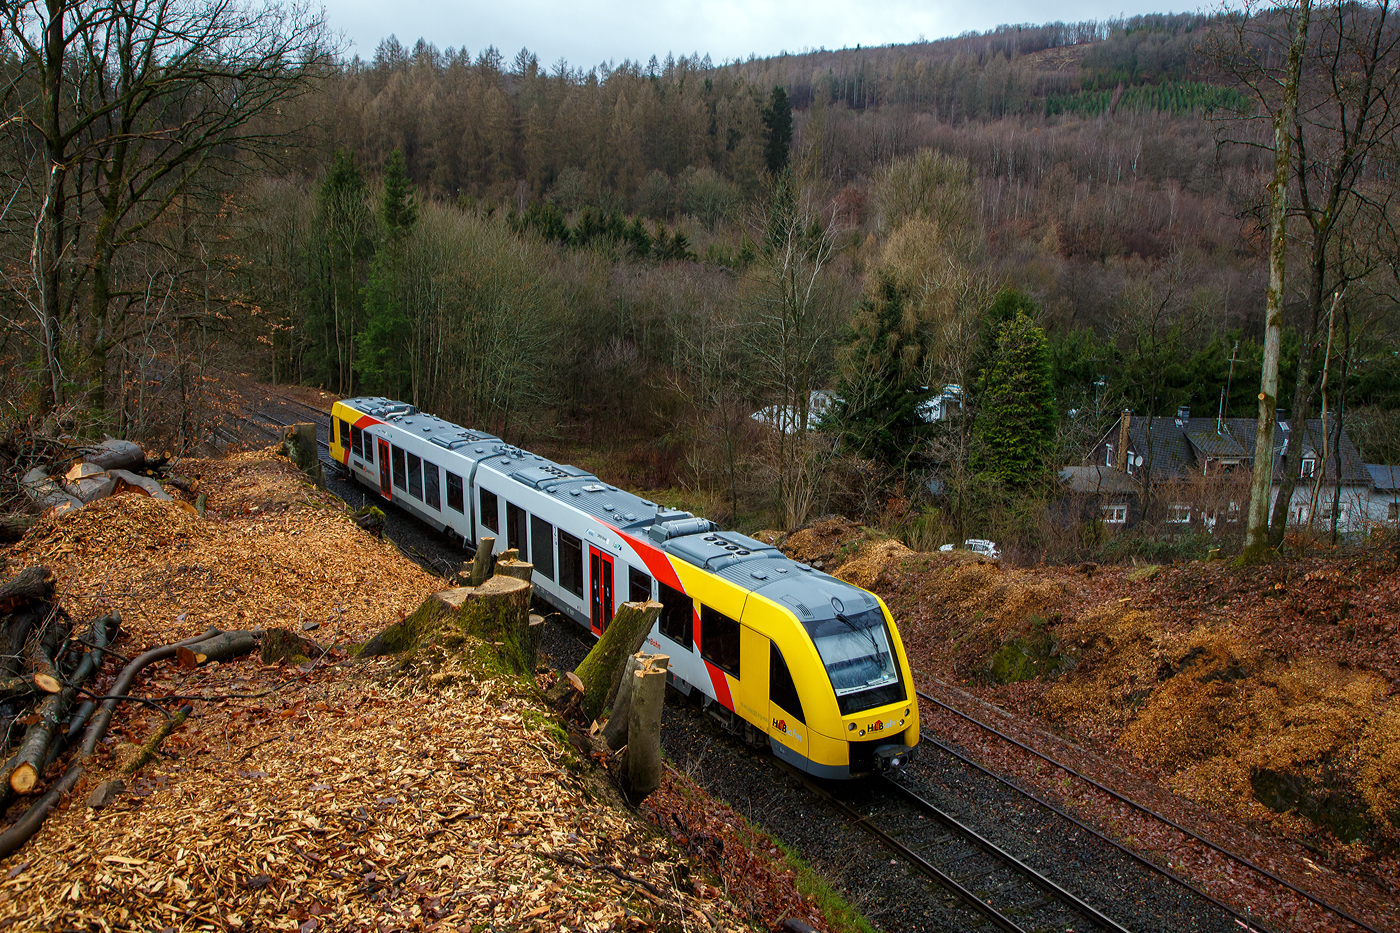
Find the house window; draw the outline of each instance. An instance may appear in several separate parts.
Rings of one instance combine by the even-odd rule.
[[[1103,522],[1110,524],[1122,524],[1126,522],[1127,514],[1127,505],[1111,505],[1103,507]]]
[[[464,512],[463,484],[461,477],[448,471],[446,475],[447,503],[449,508],[460,513]]]
[[[422,462],[418,455],[407,454],[408,494],[419,499],[423,499],[423,479]]]
[[[567,591],[580,598],[584,596],[584,578],[581,540],[560,529],[558,549],[559,582]]]
[[[435,464],[424,461],[423,466],[424,492],[424,501],[426,505],[436,510],[441,510],[440,487],[440,468]]]
[[[1110,443],[1105,445],[1106,454],[1105,452],[1105,466],[1111,467],[1114,466],[1113,457],[1114,445]]]
[[[1125,459],[1125,464],[1126,472],[1131,475],[1133,473],[1135,456],[1133,451],[1130,448]]]
[[[673,641],[689,650],[692,642],[693,618],[693,602],[688,595],[663,583],[659,583],[659,599],[663,605],[660,621],[660,632]]]
[[[1182,504],[1173,504],[1168,508],[1167,522],[1177,524],[1189,524],[1191,520],[1191,506]]]
[[[1301,460],[1300,476],[1306,478],[1313,477],[1316,469],[1316,459],[1311,457],[1306,457]]]
[[[495,493],[483,488],[480,491],[480,521],[483,527],[493,532],[499,533],[499,511],[498,498]]]
[[[736,678],[740,678],[740,626],[739,622],[707,606],[701,606],[701,640],[700,645],[702,657]]]

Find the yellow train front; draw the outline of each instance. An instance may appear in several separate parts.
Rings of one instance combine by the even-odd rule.
[[[772,546],[623,491],[576,467],[554,463],[483,432],[463,428],[391,399],[361,398],[335,404],[329,449],[354,480],[417,518],[473,546],[487,535],[532,563],[535,594],[596,635],[601,634],[622,602],[655,599],[665,607],[648,639],[652,648],[670,656],[668,679],[678,691],[699,699],[719,721],[754,744],[769,744],[778,758],[815,777],[844,779],[903,767],[919,740],[918,708],[909,666],[895,621],[877,596],[789,558]]]

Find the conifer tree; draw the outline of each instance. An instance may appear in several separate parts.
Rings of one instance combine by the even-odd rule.
[[[884,270],[878,276],[874,294],[864,297],[854,317],[842,355],[842,370],[833,417],[847,449],[898,468],[910,463],[928,429],[919,409],[933,394],[921,379],[925,350],[923,334],[908,302],[909,294]]]
[[[386,396],[400,398],[413,395],[408,352],[412,327],[403,288],[408,241],[417,217],[417,207],[401,151],[396,148],[386,163],[383,194],[379,214],[381,229],[381,246],[371,264],[365,299],[368,322],[360,343],[357,360],[365,388]]]
[[[1008,488],[1026,487],[1045,477],[1049,469],[1056,422],[1051,384],[1049,355],[1044,331],[1024,311],[1020,311],[1000,327],[994,352],[980,376],[980,407],[974,423],[973,469]]]
[[[775,175],[788,165],[792,134],[792,114],[790,102],[783,86],[774,86],[768,105],[763,111],[762,118],[766,133],[765,148],[765,158],[768,171]]]

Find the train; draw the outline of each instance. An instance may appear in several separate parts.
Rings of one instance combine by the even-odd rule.
[[[840,780],[899,770],[910,761],[920,736],[918,707],[908,659],[894,618],[880,597],[788,557],[769,544],[627,492],[580,468],[551,461],[482,431],[469,429],[420,411],[409,403],[376,397],[356,397],[334,403],[329,445],[332,458],[359,484],[472,550],[483,537],[494,537],[496,552],[513,549],[533,565],[534,595],[597,637],[623,602],[655,600],[663,607],[646,643],[670,657],[668,683],[753,745],[768,745],[778,759],[813,777]]]

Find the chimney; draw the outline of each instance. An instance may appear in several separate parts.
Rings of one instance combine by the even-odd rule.
[[[1190,410],[1188,405],[1183,405],[1178,408],[1175,422],[1178,427],[1184,427],[1190,416]]]
[[[1132,415],[1131,410],[1124,408],[1120,421],[1119,444],[1117,454],[1116,468],[1126,471],[1126,463],[1129,441],[1129,428]]]

